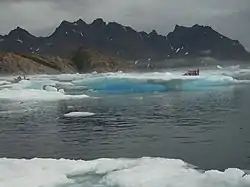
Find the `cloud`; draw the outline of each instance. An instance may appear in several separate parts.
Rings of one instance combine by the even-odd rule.
[[[52,31],[63,20],[76,21],[79,17],[88,22],[92,22],[96,18],[101,17],[108,21],[116,21],[122,24],[129,25],[138,30],[143,30],[150,31],[155,28],[159,33],[166,34],[171,31],[176,24],[189,26],[197,23],[207,25],[214,27],[220,32],[243,42],[245,45],[250,47],[250,39],[245,38],[245,33],[250,31],[249,24],[249,20],[250,0],[173,0],[89,0],[34,0],[2,0],[0,3],[0,33],[4,34],[18,25],[27,29],[33,33],[38,34],[46,35]]]

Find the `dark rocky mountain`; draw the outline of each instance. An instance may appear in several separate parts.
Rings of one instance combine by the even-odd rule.
[[[89,25],[82,20],[80,18],[77,22],[71,22],[63,21],[56,29],[54,33],[47,37],[35,37],[25,30],[18,27],[5,36],[0,36],[0,51],[5,52],[32,53],[69,57],[80,47],[84,49],[90,49],[102,54],[105,54],[128,60],[135,60],[146,59],[157,60],[183,58],[204,57],[208,56],[218,59],[232,59],[245,60],[250,59],[250,55],[238,41],[226,37],[217,32],[210,27],[206,26],[195,25],[191,27],[176,26],[174,31],[165,36],[159,35],[154,29],[151,33],[141,32],[137,32],[130,27],[124,26],[114,22],[106,23],[101,19],[97,19]]]
[[[185,55],[200,56],[200,57],[207,56],[213,57],[217,59],[249,59],[249,54],[241,44],[236,40],[232,40],[213,30],[211,27],[207,26],[194,25],[194,26],[189,28],[177,25],[173,32],[169,33],[167,37],[171,44],[171,45],[175,52],[174,56],[181,56]]]

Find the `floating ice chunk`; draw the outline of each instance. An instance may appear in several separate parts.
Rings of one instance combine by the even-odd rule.
[[[42,101],[51,101],[60,100],[79,99],[87,98],[90,96],[84,95],[65,95],[64,93],[60,92],[42,90],[28,89],[18,89],[14,90],[10,89],[2,89],[4,90],[0,90],[0,99],[16,100],[21,101],[37,100]]]
[[[63,87],[66,86],[64,87],[70,86],[74,86],[74,84],[70,82],[59,82],[55,84],[57,85],[55,86],[59,86]]]
[[[223,67],[219,65],[217,65],[217,69],[223,69]]]
[[[57,91],[64,94],[65,93],[64,89],[60,89]]]
[[[45,90],[48,91],[50,91],[57,92],[57,88],[49,85],[47,85],[46,87],[45,85]]]
[[[0,81],[0,86],[3,85],[10,84],[10,82],[6,81]]]
[[[95,115],[94,113],[86,112],[71,112],[63,115],[66,117],[87,117]]]

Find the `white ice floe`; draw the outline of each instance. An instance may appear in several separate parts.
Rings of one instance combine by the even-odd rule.
[[[158,158],[121,159],[100,159],[91,161],[75,160],[66,160],[62,159],[58,160],[48,159],[34,159],[30,160],[20,159],[6,159],[4,158],[0,160],[1,177],[0,175],[0,187],[83,187],[87,186],[90,187],[136,187],[250,187],[250,175],[245,175],[244,171],[237,169],[228,169],[222,172],[216,170],[204,171],[204,172],[196,170],[181,160]]]
[[[89,96],[82,94],[84,95],[65,95],[64,93],[55,91],[36,90],[34,89],[15,89],[17,90],[9,89],[2,89],[4,90],[0,90],[0,99],[16,100],[21,101],[27,101],[34,100],[45,101],[64,100],[75,99],[79,99],[88,98]]]
[[[86,112],[72,112],[64,114],[65,117],[87,117],[95,115],[94,113]]]

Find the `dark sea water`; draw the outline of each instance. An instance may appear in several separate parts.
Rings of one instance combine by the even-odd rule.
[[[250,124],[250,100],[249,96],[250,86],[239,86],[210,91],[192,92],[176,92],[160,94],[154,94],[107,96],[102,98],[71,101],[47,102],[28,102],[24,103],[1,101],[1,111],[9,108],[10,112],[0,112],[0,157],[21,158],[31,158],[35,157],[50,158],[93,159],[105,157],[109,158],[130,157],[135,158],[144,156],[174,158],[179,158],[200,167],[208,169],[224,169],[230,167],[235,167],[245,169],[250,169]],[[73,110],[67,106],[73,106],[75,110],[93,112],[95,116],[67,118],[62,115]]]
[[[29,100],[30,95],[25,96],[25,101],[2,98],[0,106],[0,157],[4,158],[27,159],[40,158],[49,159],[92,160],[103,158],[113,158],[114,160],[123,158],[140,159],[145,156],[151,159],[158,157],[169,159],[178,159],[205,170],[211,169],[224,171],[229,168],[238,168],[244,170],[250,170],[250,112],[250,84],[231,84],[224,86],[215,86],[210,89],[185,89],[160,92],[128,93],[101,93],[89,94],[90,98],[59,100]],[[73,111],[94,113],[94,115],[82,117],[67,117],[63,115]],[[92,183],[79,183],[79,186],[94,186],[98,183],[91,179]],[[235,183],[231,184],[229,179],[230,186],[246,186],[250,183]],[[126,184],[113,183],[118,186],[134,186]],[[175,186],[176,182],[172,182],[170,186]],[[140,183],[136,185],[148,186]],[[12,186],[17,186],[10,183],[6,183]],[[189,183],[200,186],[195,183]],[[168,186],[164,184],[159,186]]]

